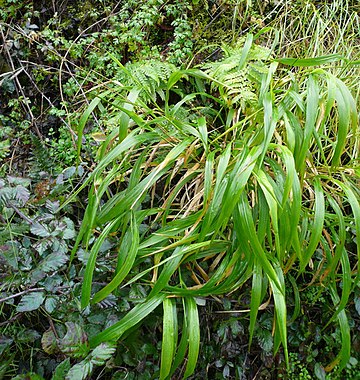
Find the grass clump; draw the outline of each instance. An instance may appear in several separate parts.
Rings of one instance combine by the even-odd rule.
[[[206,378],[212,379],[283,378],[354,378],[359,366],[357,327],[360,321],[359,260],[360,209],[359,204],[358,51],[359,39],[357,6],[350,1],[322,4],[295,0],[284,3],[236,2],[207,2],[196,22],[189,11],[202,6],[205,2],[151,2],[151,8],[131,1],[120,3],[102,2],[108,13],[101,22],[108,27],[103,34],[97,27],[98,8],[87,14],[87,3],[75,9],[88,15],[83,26],[90,34],[78,36],[79,45],[69,39],[73,25],[66,24],[65,10],[59,5],[61,18],[51,18],[33,43],[42,46],[42,37],[48,40],[49,60],[61,66],[58,78],[50,83],[60,86],[60,100],[51,103],[51,121],[45,141],[40,133],[26,140],[25,131],[34,126],[27,120],[18,139],[33,145],[33,173],[27,176],[5,176],[0,182],[0,264],[3,269],[0,300],[1,314],[0,377],[72,379],[89,378],[135,379]],[[4,174],[13,161],[9,148],[14,132],[6,126],[2,155],[8,161],[0,168]],[[223,41],[209,46],[204,41],[213,26],[227,25]],[[31,103],[9,102],[8,106],[17,112],[0,119],[5,124],[21,122],[22,108]],[[160,41],[156,32],[160,30],[172,40]],[[57,25],[65,37],[52,33],[53,23]],[[16,83],[11,87],[7,79],[7,90],[14,98]],[[54,120],[63,120],[63,127],[57,128]],[[198,25],[199,20],[207,20],[208,25]],[[191,32],[200,39],[190,41]],[[31,83],[42,83],[41,75]],[[193,46],[200,47],[192,58]],[[173,30],[166,29],[170,19]],[[42,150],[44,141],[50,149]]]
[[[359,208],[357,183],[358,147],[356,102],[344,82],[319,65],[341,59],[338,55],[301,60],[271,59],[268,51],[254,46],[250,34],[241,48],[229,51],[220,63],[206,64],[205,69],[174,70],[169,76],[162,94],[150,103],[144,102],[140,87],[120,87],[96,94],[91,107],[108,107],[118,117],[118,129],[114,129],[101,145],[97,167],[72,198],[85,187],[91,185],[88,204],[73,253],[74,258],[81,241],[89,248],[89,257],[84,276],[81,303],[84,308],[102,301],[123,287],[136,283],[145,287],[145,297],[124,318],[90,340],[91,346],[118,339],[160,305],[164,303],[164,336],[162,352],[161,379],[171,376],[187,354],[185,378],[194,372],[200,343],[197,298],[222,295],[251,288],[249,304],[249,346],[254,335],[259,310],[273,304],[274,354],[282,347],[284,359],[288,366],[288,312],[285,283],[291,278],[295,293],[299,292],[295,280],[314,268],[315,256],[318,267],[311,281],[318,281],[327,288],[333,304],[332,316],[327,325],[337,323],[340,329],[341,345],[336,356],[323,366],[329,371],[337,365],[342,369],[350,359],[351,340],[349,324],[345,309],[359,279],[354,269],[358,266],[359,248],[347,244],[349,228],[359,233]],[[99,249],[106,238],[115,233],[120,236],[115,271],[105,286],[93,293],[93,281]],[[177,307],[184,310],[182,337],[178,344]],[[94,245],[88,246],[95,230],[100,235]],[[185,93],[189,83],[194,83],[196,92]],[[300,306],[295,304],[292,321],[298,317]],[[123,68],[131,76],[132,65]],[[141,89],[145,94],[150,91],[147,85]],[[295,73],[290,67],[299,67]]]

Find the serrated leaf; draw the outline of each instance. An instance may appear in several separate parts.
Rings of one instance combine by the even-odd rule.
[[[21,185],[17,185],[15,189],[15,193],[16,199],[20,201],[21,206],[24,206],[29,199],[30,197],[30,193],[28,189]]]
[[[69,371],[71,366],[69,357],[67,358],[57,366],[51,379],[52,380],[65,380],[65,377],[66,375]]]
[[[50,314],[55,310],[58,303],[57,299],[54,297],[48,297],[45,301],[45,302],[44,306],[46,311]]]
[[[271,332],[267,330],[263,329],[259,329],[258,334],[257,332],[257,337],[259,344],[262,349],[263,350],[268,353],[273,349],[273,338]]]
[[[65,264],[68,260],[69,258],[63,253],[58,252],[54,252],[46,257],[44,260],[42,260],[36,269],[38,269],[46,273],[50,272],[55,271]]]
[[[4,204],[5,202],[12,198],[13,193],[13,189],[8,187],[3,187],[5,188],[0,188],[0,202],[1,200]]]
[[[9,184],[16,185],[20,185],[26,187],[28,187],[29,186],[31,182],[30,179],[21,177],[7,176],[7,181],[8,179]]]
[[[73,366],[69,371],[65,378],[65,380],[83,380],[85,379],[91,374],[93,367],[92,363],[85,360]]]
[[[67,240],[68,239],[73,239],[76,235],[74,224],[72,220],[66,217],[65,216],[62,220],[66,225],[66,227],[64,231],[63,232],[63,239]]]
[[[102,343],[94,349],[85,359],[71,368],[66,377],[66,380],[79,380],[86,379],[90,375],[93,370],[93,367],[97,365],[102,365],[112,356],[116,349],[116,347],[109,343]]]
[[[67,331],[65,336],[59,340],[58,344],[61,351],[69,356],[77,358],[86,356],[89,351],[89,345],[87,336],[81,326],[73,322],[66,322]]]
[[[52,214],[55,214],[57,211],[60,205],[60,202],[58,201],[54,201],[46,200],[45,206],[48,211]]]
[[[52,329],[48,329],[50,330],[45,331],[41,339],[41,344],[44,351],[48,354],[53,354],[58,351],[58,348],[57,339]]]
[[[91,361],[94,365],[102,365],[112,356],[116,349],[115,345],[113,345],[109,343],[102,343],[96,347],[91,353],[89,357]]]
[[[31,224],[30,229],[31,233],[39,237],[48,237],[50,236],[50,232],[41,224],[38,222],[33,222],[35,223]]]
[[[21,299],[19,303],[16,308],[17,312],[26,312],[36,310],[40,307],[43,302],[45,298],[44,293],[39,291],[40,292],[34,292],[24,295]]]

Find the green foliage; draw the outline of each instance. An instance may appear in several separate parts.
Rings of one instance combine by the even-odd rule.
[[[32,11],[26,2],[5,1],[0,15],[6,38],[5,62],[0,61],[0,106],[6,112],[1,117],[0,172],[0,248],[1,284],[0,309],[5,321],[0,323],[0,373],[2,377],[72,379],[107,377],[115,379],[226,378],[311,378],[326,379],[355,378],[358,370],[359,276],[356,271],[360,256],[358,237],[360,233],[358,105],[358,16],[351,1],[322,4],[294,0],[286,4],[248,1],[116,2],[100,0],[53,4],[53,12],[42,2],[34,2]],[[22,152],[32,157],[23,162]]]
[[[281,346],[288,366],[287,311],[285,293],[285,275],[291,268],[300,274],[313,265],[313,258],[320,244],[328,252],[322,259],[322,282],[332,290],[330,295],[335,308],[331,321],[339,321],[342,346],[338,355],[329,365],[329,369],[338,364],[343,369],[350,357],[350,327],[344,310],[357,277],[349,271],[350,264],[345,245],[346,230],[352,217],[358,223],[359,204],[356,189],[357,178],[346,178],[343,172],[357,163],[355,101],[343,82],[324,70],[314,69],[294,75],[286,70],[278,70],[278,63],[272,62],[256,74],[241,76],[231,74],[248,66],[265,65],[270,53],[260,48],[251,48],[252,36],[245,40],[243,48],[231,50],[234,56],[225,57],[223,62],[205,65],[207,72],[191,70],[173,72],[168,79],[164,105],[147,106],[124,87],[115,92],[100,93],[90,107],[110,105],[109,112],[115,112],[123,123],[118,133],[114,132],[102,144],[98,166],[68,201],[72,201],[85,186],[91,185],[88,204],[73,253],[82,241],[88,248],[93,229],[100,229],[99,238],[90,250],[82,290],[82,308],[98,302],[117,290],[133,265],[135,272],[125,286],[140,280],[152,288],[145,298],[120,321],[92,339],[91,344],[118,339],[164,301],[164,295],[183,298],[185,314],[194,297],[234,292],[247,285],[253,274],[250,311],[250,335],[254,335],[258,311],[266,293],[273,298],[275,335],[269,342],[269,333],[257,334],[260,346],[266,351],[272,348],[276,354]],[[92,285],[100,244],[114,232],[121,234],[118,262],[114,278],[91,298]],[[175,342],[165,340],[168,355],[173,351],[175,368],[182,362],[188,345],[188,363],[183,376],[188,377],[194,372],[198,343],[197,332],[186,333],[188,328],[185,322],[181,340],[176,351],[170,348]],[[199,88],[219,91],[220,99],[205,92],[191,93],[172,106],[172,92],[182,93],[182,77],[196,78]],[[198,115],[202,107],[201,98],[214,100],[213,108],[220,125],[217,129]],[[250,87],[255,95],[234,112],[233,107],[245,85]],[[117,182],[117,178],[128,184],[111,197],[106,194],[110,186]],[[156,198],[149,191],[161,178],[166,190]],[[161,223],[154,235],[147,220],[153,214]],[[144,156],[149,150],[155,151],[151,160],[156,166],[143,166]],[[335,277],[342,278],[343,288],[337,289]],[[166,327],[176,336],[175,321]],[[138,236],[139,225],[148,226],[143,235]],[[193,327],[198,323],[197,311],[193,317],[188,316],[183,320],[194,318]],[[133,170],[117,162],[133,162]],[[162,377],[166,377],[170,370],[162,365]],[[320,175],[309,175],[309,168],[314,168]],[[180,179],[175,185],[170,182],[175,175]],[[173,313],[173,307],[165,307],[166,314]],[[156,78],[150,77],[152,85],[156,86]],[[186,194],[186,199],[177,198],[181,193]],[[330,246],[336,246],[336,251],[332,255]],[[145,80],[144,90],[151,88]]]

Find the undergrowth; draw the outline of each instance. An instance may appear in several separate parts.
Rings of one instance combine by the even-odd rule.
[[[360,293],[358,267],[360,255],[359,158],[358,106],[359,44],[357,5],[352,1],[326,3],[303,1],[265,3],[244,1],[134,2],[88,1],[67,7],[57,4],[57,14],[37,4],[21,7],[9,0],[3,0],[9,8],[1,13],[7,67],[1,75],[1,87],[11,100],[0,105],[5,112],[1,117],[0,242],[1,288],[0,377],[19,379],[83,379],[87,378],[138,379],[202,378],[215,379],[329,379],[356,378],[359,368]],[[18,29],[11,21],[16,17],[31,18]],[[227,30],[220,42],[215,28],[223,25]],[[82,31],[73,38],[77,27]],[[38,95],[28,90],[30,84]]]

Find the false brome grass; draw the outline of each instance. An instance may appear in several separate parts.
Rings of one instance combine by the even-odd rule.
[[[226,295],[250,286],[249,322],[249,347],[253,338],[258,312],[271,303],[274,307],[273,333],[275,353],[281,349],[288,365],[287,324],[298,317],[300,305],[296,304],[290,317],[284,289],[289,282],[298,295],[297,278],[307,270],[330,291],[334,306],[333,318],[328,322],[338,324],[341,332],[341,346],[336,357],[325,369],[329,371],[337,366],[343,369],[350,357],[351,340],[346,308],[351,294],[360,279],[357,270],[360,254],[360,244],[346,242],[360,236],[359,177],[359,139],[356,103],[347,85],[327,68],[333,65],[350,66],[350,62],[335,54],[303,59],[273,59],[270,51],[255,44],[251,34],[239,46],[223,48],[223,60],[194,69],[181,70],[164,63],[144,62],[140,74],[138,66],[118,64],[127,82],[116,81],[94,97],[79,123],[78,142],[82,141],[84,127],[92,111],[108,117],[110,127],[98,149],[98,163],[87,179],[67,202],[73,201],[79,192],[89,187],[88,202],[83,221],[72,255],[73,261],[81,244],[89,251],[82,288],[81,307],[87,308],[104,300],[120,288],[140,282],[148,292],[122,319],[89,340],[93,348],[106,341],[116,341],[142,321],[157,307],[163,307],[163,330],[160,379],[169,379],[185,360],[183,377],[187,378],[194,372],[200,347],[199,304],[203,297]],[[114,234],[118,235],[117,261],[103,288],[93,287],[93,279],[101,246],[107,237]],[[321,257],[321,265],[313,271],[315,254]]]

